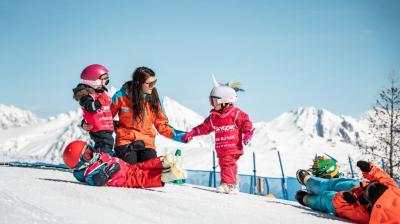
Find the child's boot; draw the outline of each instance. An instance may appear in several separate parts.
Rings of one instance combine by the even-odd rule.
[[[309,194],[305,191],[300,190],[296,192],[296,196],[295,197],[296,199],[301,205],[306,206],[304,199],[304,198]]]
[[[239,192],[239,190],[238,185],[234,184],[231,184],[221,183],[220,186],[218,186],[216,190],[218,190],[216,191],[220,193],[233,194],[238,194]]]
[[[310,175],[311,174],[307,171],[302,169],[299,169],[296,173],[296,177],[299,183],[305,186],[306,185],[306,181],[307,181]]]

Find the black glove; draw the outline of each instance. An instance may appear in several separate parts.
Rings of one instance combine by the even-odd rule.
[[[114,174],[120,170],[120,166],[119,163],[116,162],[114,163],[110,166],[106,168],[105,169],[104,171],[108,177],[112,177]]]
[[[371,167],[369,162],[363,161],[361,160],[357,162],[357,166],[359,167],[362,172],[367,172],[367,173],[371,171]]]
[[[109,178],[113,176],[114,174],[120,170],[120,166],[119,163],[113,163],[111,166],[107,167],[103,170],[96,174],[92,177],[94,185],[97,186],[103,186],[108,182]]]
[[[361,205],[365,205],[369,204],[369,201],[365,198],[364,194],[361,194],[358,198],[358,200]]]
[[[350,204],[353,204],[357,202],[357,197],[355,196],[351,193],[347,191],[344,191],[342,195],[344,200]]]

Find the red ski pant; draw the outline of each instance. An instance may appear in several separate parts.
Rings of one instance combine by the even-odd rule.
[[[130,165],[127,165],[126,179],[127,179],[127,187],[138,188],[142,188],[161,187],[165,185],[161,180],[161,175],[163,168],[162,164],[159,157],[157,157],[146,161]]]
[[[220,169],[221,171],[221,183],[232,184],[236,184],[237,168],[237,162],[241,155],[239,154],[240,155],[235,154],[237,155],[226,155],[219,157],[218,157]]]

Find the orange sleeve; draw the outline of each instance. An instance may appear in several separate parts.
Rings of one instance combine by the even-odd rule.
[[[112,102],[110,106],[110,109],[113,117],[115,117],[120,109],[121,105],[121,96],[119,96],[117,95],[118,91],[112,98]]]
[[[160,109],[158,113],[155,117],[153,121],[153,123],[158,132],[162,135],[168,138],[173,138],[173,129],[168,123],[169,121],[167,117],[162,110],[160,105]]]
[[[397,185],[395,181],[385,172],[376,166],[371,163],[370,162],[371,170],[371,171],[367,173],[365,172],[362,173],[364,177],[372,182],[378,182],[385,185],[389,187],[397,187]]]

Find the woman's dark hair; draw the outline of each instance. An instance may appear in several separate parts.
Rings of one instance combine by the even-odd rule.
[[[142,86],[146,81],[150,77],[155,77],[155,73],[152,69],[145,67],[139,67],[132,73],[132,80],[129,93],[131,99],[134,112],[133,115],[133,120],[138,120],[143,118],[144,110],[144,93],[142,90]],[[148,99],[150,106],[151,110],[157,115],[160,109],[160,102],[157,90],[154,86],[151,94]]]

